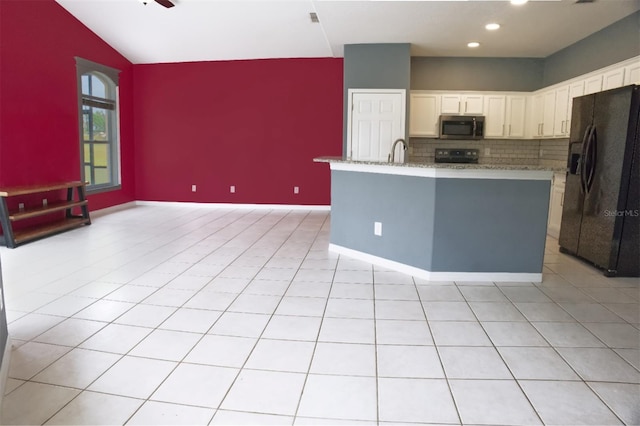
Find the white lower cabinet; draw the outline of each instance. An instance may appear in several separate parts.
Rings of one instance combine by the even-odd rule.
[[[563,172],[554,174],[553,184],[551,190],[548,223],[547,231],[548,235],[558,238],[561,226],[564,197],[566,176]]]

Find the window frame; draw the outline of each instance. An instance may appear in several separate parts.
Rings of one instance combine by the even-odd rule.
[[[113,111],[114,119],[112,140],[108,142],[109,150],[110,183],[104,184],[95,184],[86,186],[86,193],[91,194],[121,189],[121,168],[120,145],[119,80],[119,70],[97,63],[79,57],[75,57],[77,86],[79,129],[80,177],[84,181],[88,181],[85,175],[84,140],[84,116],[83,107],[82,76],[86,74],[92,74],[109,79],[113,85],[115,108]]]

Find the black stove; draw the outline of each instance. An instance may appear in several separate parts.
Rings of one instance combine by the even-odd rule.
[[[441,148],[435,148],[435,163],[466,163],[477,164],[479,156],[479,149],[463,149]]]

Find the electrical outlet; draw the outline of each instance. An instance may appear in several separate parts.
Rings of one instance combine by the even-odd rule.
[[[544,157],[545,153],[545,152],[543,148],[540,148],[539,155],[539,157]]]
[[[24,203],[19,203],[19,211],[22,211],[20,212],[24,211],[25,208]]]
[[[485,147],[484,154],[486,156],[490,156],[491,154],[491,152],[490,147]]]
[[[298,186],[294,186],[293,190],[294,194],[299,194],[299,188]]]
[[[230,193],[234,193],[236,192],[236,188],[233,184],[231,187],[230,185]]]
[[[382,223],[380,222],[374,222],[374,235],[378,236],[382,236]]]
[[[191,187],[192,192],[196,192],[197,187],[196,186],[194,183]]]
[[[48,201],[46,198],[42,200],[42,204],[44,208],[45,206],[45,209],[48,205]]]

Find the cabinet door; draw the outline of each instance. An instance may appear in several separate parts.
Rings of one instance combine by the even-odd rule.
[[[585,88],[584,95],[586,95],[602,91],[602,75],[596,75],[598,76],[591,77],[585,80]]]
[[[620,68],[604,73],[603,77],[602,90],[607,90],[623,86],[624,80],[624,74],[625,68]]]
[[[441,114],[460,114],[461,108],[461,95],[455,94],[443,94],[441,100]]]
[[[573,99],[584,95],[584,81],[578,81],[570,84],[568,109],[567,115],[566,134],[568,136],[570,132],[573,103]]]
[[[485,114],[485,118],[484,137],[501,137],[505,136],[505,114],[506,100],[505,96],[493,95],[484,96],[485,108],[484,106]]]
[[[435,137],[439,136],[438,127],[440,108],[440,96],[432,94],[411,93],[410,98],[410,123],[409,121],[410,136]]]
[[[461,102],[461,111],[463,114],[478,115],[483,114],[484,100],[484,95],[463,95]]]
[[[505,136],[510,137],[521,138],[525,136],[525,125],[526,103],[526,96],[508,96],[506,105]]]
[[[534,96],[533,102],[532,121],[531,125],[532,129],[531,133],[533,137],[541,137],[544,118],[544,104],[545,98],[543,94],[539,94]]]
[[[625,66],[624,85],[636,84],[640,84],[640,62],[633,64],[626,67]]]
[[[542,125],[542,137],[549,137],[553,136],[555,113],[555,103],[556,95],[555,91],[549,91],[544,94],[543,118]]]
[[[568,119],[569,89],[569,85],[556,90],[555,103],[555,112],[553,132],[553,136],[566,136],[568,133]]]

